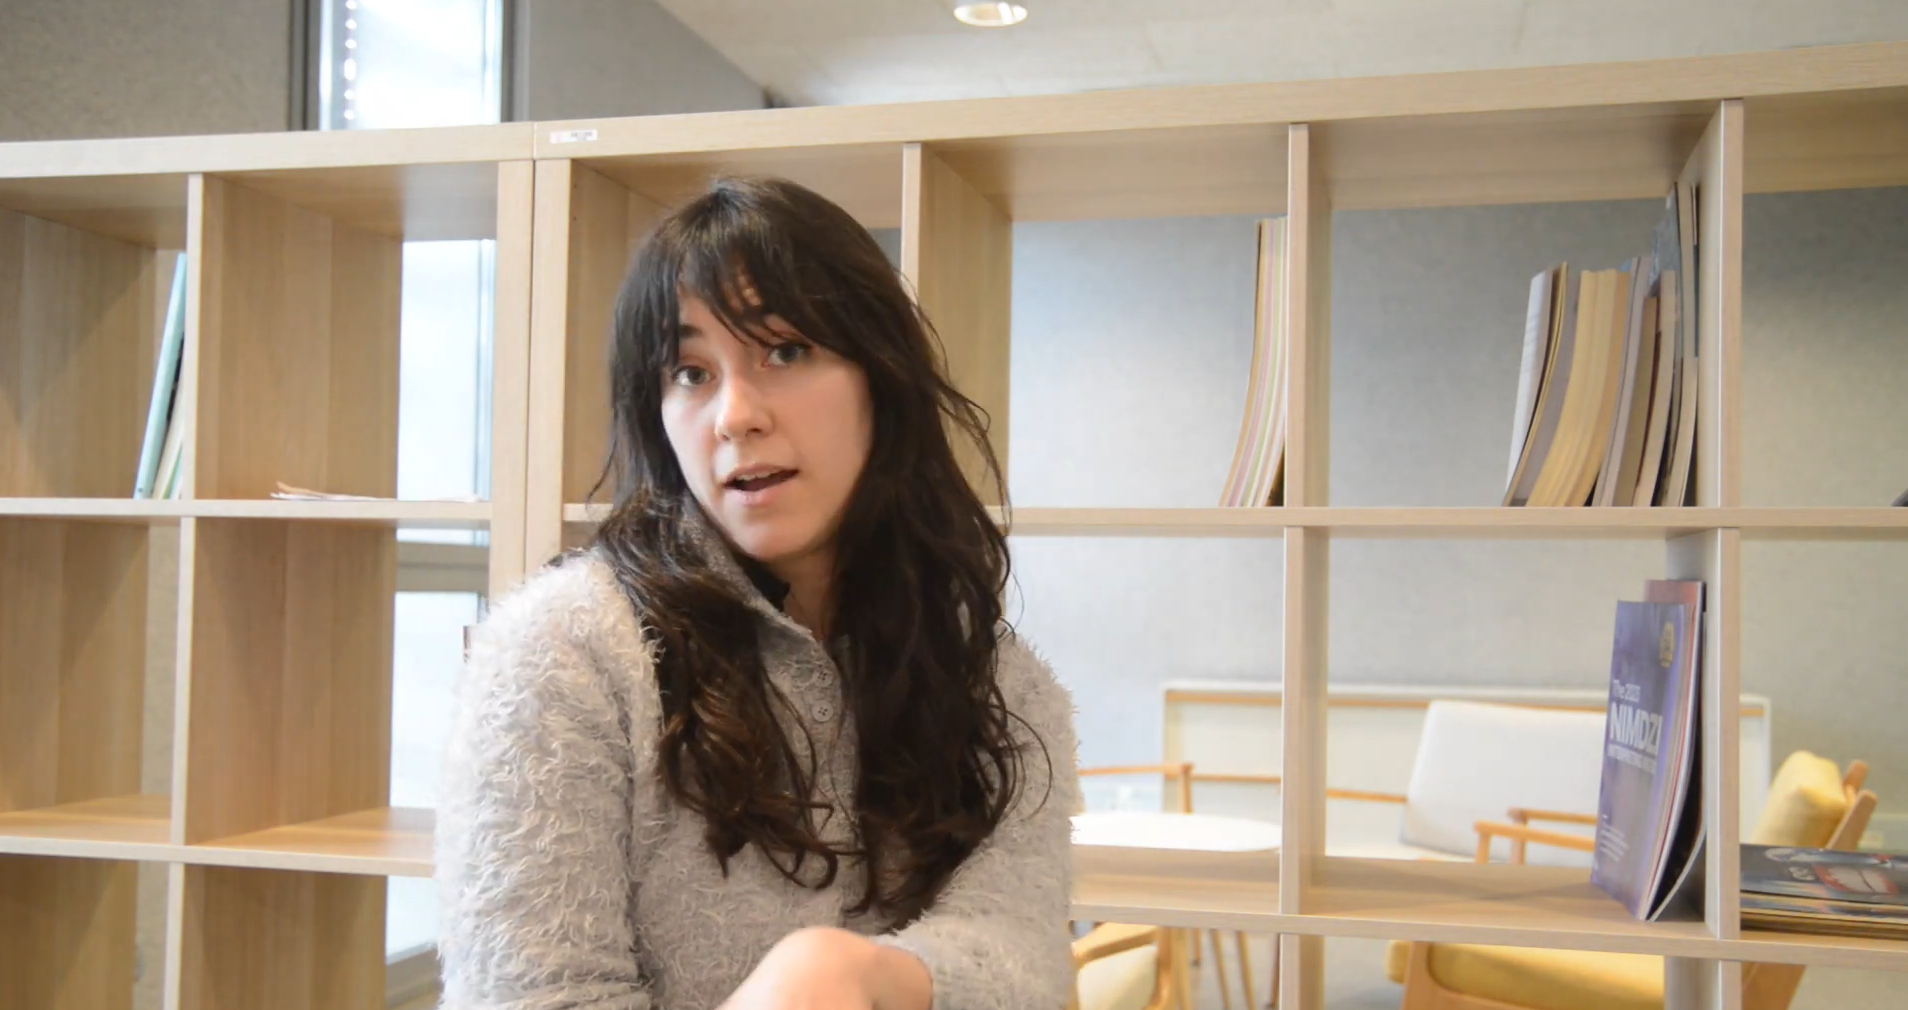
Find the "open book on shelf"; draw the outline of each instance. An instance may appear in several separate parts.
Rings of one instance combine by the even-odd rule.
[[[1701,800],[1700,653],[1703,585],[1699,582],[1653,580],[1646,585],[1645,601],[1617,603],[1603,766],[1591,881],[1620,902],[1638,919],[1656,921],[1674,913],[1700,912],[1705,827]]]
[[[1281,504],[1283,498],[1286,398],[1289,351],[1283,297],[1287,273],[1287,217],[1276,217],[1259,222],[1253,348],[1246,402],[1240,434],[1220,504],[1224,506],[1260,506]]]
[[[278,500],[308,501],[392,502],[400,499],[388,497],[358,495],[326,492],[294,486],[278,481],[271,497]],[[426,499],[404,499],[440,502],[478,503],[486,500],[479,496],[449,496]]]
[[[1540,507],[1684,505],[1691,491],[1698,379],[1695,320],[1695,188],[1680,183],[1667,195],[1665,213],[1655,230],[1651,252],[1612,269],[1572,271],[1566,262],[1532,277],[1503,505]]]

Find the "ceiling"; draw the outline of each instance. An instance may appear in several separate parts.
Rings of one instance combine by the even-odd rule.
[[[784,104],[849,104],[1065,92],[1175,84],[1303,79],[1607,61],[1760,50],[1836,43],[1908,39],[1908,0],[1152,0],[1019,0],[1030,12],[1024,24],[1004,29],[969,28],[951,17],[953,0],[661,0],[662,5]]]

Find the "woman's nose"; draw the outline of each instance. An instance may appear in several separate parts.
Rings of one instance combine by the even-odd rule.
[[[765,432],[770,425],[770,418],[760,390],[745,377],[731,376],[724,378],[719,396],[715,421],[716,432],[719,437],[730,441]]]

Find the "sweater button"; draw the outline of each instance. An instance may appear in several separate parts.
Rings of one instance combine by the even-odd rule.
[[[812,712],[813,717],[819,722],[828,722],[834,717],[834,708],[829,702],[819,702],[813,707]]]

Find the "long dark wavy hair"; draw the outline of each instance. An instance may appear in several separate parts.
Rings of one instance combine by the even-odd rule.
[[[606,480],[613,482],[616,503],[594,539],[657,646],[661,706],[660,773],[671,796],[706,819],[706,841],[724,868],[745,845],[756,844],[791,882],[811,858],[824,865],[810,885],[831,885],[845,856],[864,859],[865,887],[856,914],[873,910],[900,925],[930,907],[959,865],[995,830],[1026,778],[995,671],[1004,592],[1010,569],[1006,540],[958,465],[951,435],[972,444],[1002,502],[1005,494],[984,411],[950,385],[938,337],[871,235],[842,209],[814,192],[786,180],[725,178],[656,225],[637,251],[615,307],[611,373],[613,426]],[[699,553],[682,520],[696,505],[665,432],[660,411],[665,375],[676,363],[683,298],[699,298],[734,334],[771,342],[765,318],[777,314],[806,338],[855,363],[865,374],[874,417],[871,451],[838,529],[831,629],[847,646],[833,649],[858,744],[857,848],[838,848],[822,840],[811,816],[815,761],[801,759],[772,712],[783,701],[765,676],[753,612]]]

